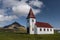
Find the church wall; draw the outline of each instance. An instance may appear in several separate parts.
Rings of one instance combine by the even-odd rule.
[[[54,34],[54,29],[52,28],[37,28],[37,34]],[[44,29],[45,29],[45,30],[44,31]],[[48,29],[48,30],[47,31],[47,29]]]
[[[35,28],[34,30],[36,20],[34,18],[30,18],[29,23],[30,30],[30,34],[34,34],[34,32]],[[33,20],[33,21],[32,22],[32,20]]]
[[[35,25],[34,30],[34,34],[37,34],[37,27]]]

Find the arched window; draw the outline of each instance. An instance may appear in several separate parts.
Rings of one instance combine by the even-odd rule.
[[[46,30],[49,31],[49,29]]]
[[[41,27],[40,30],[41,31],[42,31]]]
[[[49,30],[52,31],[52,29]]]
[[[45,27],[44,30],[45,32]]]
[[[34,20],[31,21],[34,22]]]

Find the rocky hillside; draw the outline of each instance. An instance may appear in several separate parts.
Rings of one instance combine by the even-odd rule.
[[[16,22],[13,23],[4,27],[5,31],[9,31],[18,32],[26,32],[26,28],[20,24]]]

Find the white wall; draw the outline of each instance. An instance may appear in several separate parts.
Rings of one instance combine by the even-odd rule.
[[[35,25],[34,30],[34,34],[37,34],[37,27]]]
[[[32,18],[29,19],[29,23],[30,27],[29,25],[30,29],[30,34],[34,34],[35,28],[33,27],[35,27],[36,19]],[[34,22],[31,21],[34,20]],[[33,28],[34,30],[32,30]]]
[[[54,34],[54,29],[52,28],[40,28],[38,26],[37,30],[37,34]],[[52,29],[52,31],[50,31],[50,29]],[[49,29],[49,30],[48,32],[47,29]],[[42,31],[39,30],[42,29]],[[45,29],[45,31],[43,30]]]

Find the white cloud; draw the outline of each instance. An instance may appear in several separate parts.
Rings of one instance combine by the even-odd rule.
[[[37,9],[32,9],[35,15],[36,15],[36,14],[41,12],[41,10]]]
[[[21,2],[17,5],[12,7],[14,13],[20,16],[25,16],[29,13],[30,7],[32,8],[35,15],[40,12],[42,11],[39,9],[35,9],[31,7],[34,6],[41,8],[43,4],[43,2],[36,0],[38,1],[33,1],[33,0],[28,3],[25,2],[28,0],[25,1],[24,0],[20,1]],[[32,5],[33,6],[28,6],[30,5]],[[29,5],[28,5],[28,4],[29,4]]]
[[[10,7],[19,5],[24,3],[29,0],[20,0],[22,1],[14,0],[3,0],[3,6],[6,7]]]
[[[36,0],[36,1],[33,0],[32,2],[31,0],[29,4],[32,6],[35,6],[41,8],[43,4],[43,2],[41,1]]]
[[[17,15],[24,16],[28,14],[30,7],[30,6],[25,3],[23,4],[21,4],[17,6],[15,6],[12,8],[13,12]]]
[[[19,18],[17,16],[21,17],[20,16],[27,16],[28,13],[29,13],[29,10],[30,10],[30,6],[32,9],[35,15],[41,12],[41,9],[35,9],[35,8],[33,8],[34,5],[35,7],[41,8],[43,4],[43,2],[37,0],[31,0],[31,1],[29,1],[29,3],[26,3],[26,1],[28,1],[28,0],[21,0],[21,1],[18,1],[18,0],[3,0],[2,1],[0,0],[1,5],[0,6],[2,5],[2,7],[0,7],[0,27],[2,23],[2,25],[5,25],[6,22],[8,22],[8,21],[13,21],[15,19]],[[10,9],[7,8],[12,8],[12,10],[10,11]],[[11,14],[8,16],[8,14]],[[11,11],[13,11],[11,12]],[[16,16],[16,15],[18,15]],[[2,4],[3,3],[3,4]],[[13,14],[13,15],[12,15]]]
[[[32,0],[28,2],[30,3],[27,3],[25,2],[29,0],[20,0],[22,1],[14,0],[3,0],[3,8],[8,7],[12,7],[13,12],[18,15],[21,14],[19,15],[24,16],[28,14],[30,8],[29,4],[30,5],[33,5],[30,7],[34,6],[41,8],[43,4],[43,2],[36,0]],[[38,11],[42,11],[41,10],[33,8],[32,8],[34,12],[34,14],[36,14],[40,12]],[[34,11],[34,9],[35,9],[35,10]]]
[[[27,0],[20,0],[24,2],[29,1]]]
[[[19,2],[15,0],[3,0],[3,6],[6,7],[10,7],[18,4]]]
[[[5,9],[0,9],[0,22],[10,21],[14,19],[17,19],[18,17],[14,15],[12,15],[8,16],[5,12]]]
[[[32,0],[28,3],[25,2],[29,0],[20,0],[22,1],[14,0],[1,0],[3,1],[3,5],[2,8],[4,9],[0,9],[0,21],[10,21],[17,18],[17,16],[14,16],[16,15],[21,16],[25,16],[29,13],[30,7],[31,7],[32,9],[35,15],[41,11],[42,10],[38,9],[33,8],[32,7],[33,6],[34,6],[41,8],[43,4],[43,2],[36,0],[38,1],[34,1]],[[5,8],[6,10],[6,7],[11,7],[13,12],[11,13],[15,14],[12,16],[13,15],[7,16],[5,12],[6,12]],[[28,5],[32,5],[32,6],[30,6]]]
[[[0,15],[0,22],[10,21],[17,18],[17,16],[13,15],[12,16],[8,16]]]

